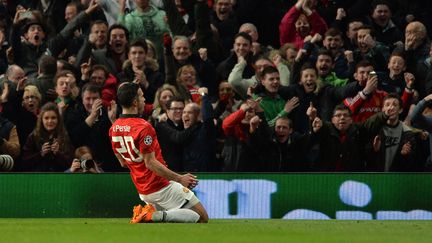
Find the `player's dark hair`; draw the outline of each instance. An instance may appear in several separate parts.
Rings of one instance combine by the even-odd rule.
[[[124,108],[130,108],[132,105],[134,100],[137,98],[139,86],[137,84],[130,82],[125,82],[120,85],[117,92],[117,96],[118,104]]]

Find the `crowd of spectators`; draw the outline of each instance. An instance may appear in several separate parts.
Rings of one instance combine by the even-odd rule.
[[[124,172],[111,149],[108,130],[121,112],[116,103],[116,90],[124,82],[138,83],[147,101],[143,117],[155,127],[163,155],[170,169],[179,172],[420,172],[432,170],[432,140],[430,135],[432,124],[432,52],[430,43],[432,20],[427,14],[432,11],[432,2],[415,0],[335,0],[62,0],[7,0],[0,3],[0,154],[10,156],[0,170],[22,172]]]

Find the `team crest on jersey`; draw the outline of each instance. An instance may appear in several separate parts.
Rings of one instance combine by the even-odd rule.
[[[144,139],[145,146],[146,145],[151,145],[152,143],[152,137],[149,135],[147,135]]]

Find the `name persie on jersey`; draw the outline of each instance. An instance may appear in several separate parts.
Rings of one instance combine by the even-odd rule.
[[[116,125],[112,127],[113,132],[130,132],[131,127],[127,125],[124,126]]]

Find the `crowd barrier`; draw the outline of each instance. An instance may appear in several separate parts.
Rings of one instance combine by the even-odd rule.
[[[210,218],[235,219],[253,218],[258,219],[276,218],[281,219],[340,219],[363,220],[377,219],[386,220],[394,219],[401,220],[432,220],[432,174],[425,173],[417,174],[406,173],[400,174],[386,173],[320,174],[230,174],[197,174],[200,180],[198,185],[194,190],[208,211]],[[84,217],[130,217],[133,205],[141,203],[128,174],[124,173],[89,174],[19,174],[7,173],[0,175],[0,218],[32,218],[47,217],[51,218]]]

